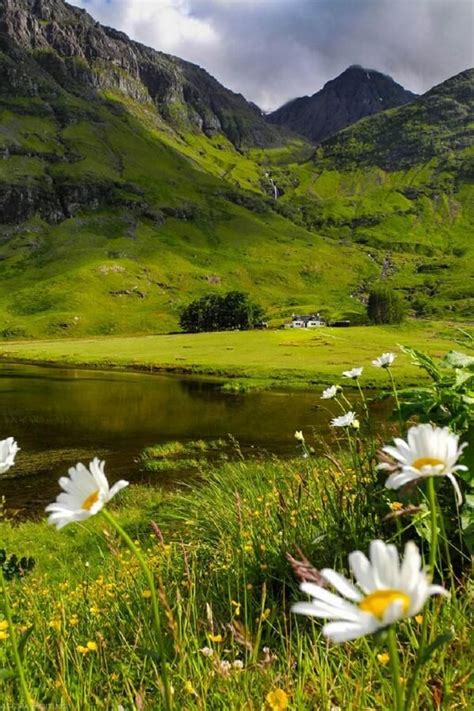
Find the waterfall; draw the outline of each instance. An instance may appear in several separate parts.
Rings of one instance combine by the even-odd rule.
[[[266,177],[268,178],[273,190],[273,195],[275,200],[277,200],[279,195],[278,189],[273,179],[269,173],[265,173]]]

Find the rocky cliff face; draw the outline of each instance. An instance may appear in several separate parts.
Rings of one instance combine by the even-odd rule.
[[[289,102],[267,116],[268,121],[296,132],[317,144],[364,117],[411,102],[417,96],[405,89],[387,75],[355,65],[345,70],[340,76],[326,83],[322,90],[311,96],[298,98]]]
[[[97,90],[116,89],[140,101],[153,103],[163,120],[181,128],[201,131],[208,135],[223,133],[238,147],[274,145],[282,142],[281,133],[265,121],[259,109],[245,100],[243,96],[227,90],[204,70],[195,65],[154,50],[129,39],[125,34],[99,24],[84,10],[72,6],[60,0],[0,0],[0,33],[4,52],[10,55],[21,49],[56,83],[66,90],[86,94]],[[36,96],[41,90],[26,73],[15,75],[11,67],[10,81]]]

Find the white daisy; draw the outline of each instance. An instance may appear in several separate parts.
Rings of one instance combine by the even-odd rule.
[[[339,386],[334,385],[324,390],[321,396],[321,399],[333,399],[337,394],[340,388]]]
[[[336,417],[331,420],[331,426],[336,427],[349,427],[351,426],[355,428],[359,428],[359,422],[357,419],[356,415],[353,411],[349,411],[344,415]]]
[[[349,564],[357,585],[333,569],[324,569],[320,572],[327,582],[335,588],[339,595],[313,583],[302,583],[300,589],[314,598],[309,602],[299,602],[292,606],[292,612],[331,620],[323,626],[323,634],[334,642],[344,642],[373,633],[398,621],[415,615],[420,611],[430,596],[436,594],[448,595],[442,586],[431,585],[429,579],[423,570],[421,558],[418,548],[412,541],[405,546],[404,558],[400,560],[395,546],[376,539],[370,543],[370,560],[360,551],[352,552],[349,557]]]
[[[379,357],[373,360],[372,363],[375,366],[381,368],[386,368],[392,365],[397,355],[391,352],[386,352]]]
[[[13,437],[10,437],[1,441],[0,442],[0,474],[6,473],[14,464],[15,459],[16,455],[19,450],[18,444]]]
[[[355,379],[359,378],[363,371],[363,367],[358,367],[360,368],[351,368],[353,369],[347,371],[343,371],[342,375],[347,378],[351,379]]]
[[[301,442],[304,442],[305,440],[302,431],[296,431],[294,435],[295,439],[296,439]]]
[[[461,470],[468,470],[466,466],[457,463],[466,444],[459,445],[459,436],[453,433],[446,427],[442,428],[427,424],[420,424],[409,429],[406,442],[400,438],[394,438],[395,446],[385,446],[382,451],[394,460],[393,464],[385,462],[379,465],[379,469],[392,471],[385,484],[388,489],[397,489],[412,481],[424,478],[436,476],[440,477],[445,476],[450,480],[454,488],[458,505],[462,504],[462,495],[453,472]]]
[[[120,480],[109,489],[109,484],[104,472],[105,462],[101,461],[96,457],[90,464],[88,470],[81,462],[69,469],[69,477],[61,477],[58,482],[63,490],[58,496],[55,502],[46,507],[46,512],[51,513],[47,520],[59,529],[70,523],[84,520],[98,513],[107,502],[111,500],[116,493],[128,485],[128,481]]]

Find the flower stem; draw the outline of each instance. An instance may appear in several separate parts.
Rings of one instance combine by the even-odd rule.
[[[436,565],[438,548],[438,529],[437,500],[434,482],[434,477],[429,477],[427,481],[427,490],[430,508],[431,520],[431,535],[430,546],[429,567],[429,571],[432,578],[434,577]]]
[[[447,535],[445,523],[443,513],[441,508],[438,504],[438,514],[439,525],[441,537],[443,544],[444,550],[444,554],[446,558],[446,565],[448,566],[448,570],[451,586],[451,590],[454,595],[455,589],[455,578],[454,571],[451,559],[450,546],[449,541]]]
[[[389,376],[396,405],[398,416],[400,428],[400,434],[404,433],[403,432],[404,426],[399,399],[395,382],[391,369],[388,367],[386,367]]]
[[[358,389],[361,399],[365,413],[368,426],[370,424],[369,419],[369,411],[368,407],[367,402],[360,384],[359,379],[356,379],[356,381]]]
[[[18,646],[15,628],[12,617],[8,593],[4,576],[2,566],[0,563],[0,582],[2,589],[5,613],[8,625],[10,640],[22,694],[26,708],[30,711],[34,711],[35,705],[28,689],[23,666]]]
[[[429,564],[429,574],[433,580],[435,572],[437,557],[438,540],[437,509],[437,499],[433,476],[427,479],[427,491],[430,508],[431,520],[431,534]],[[409,711],[412,701],[415,689],[416,682],[422,663],[421,661],[423,657],[426,645],[428,628],[428,609],[426,609],[423,615],[423,619],[419,645],[415,664],[407,690],[405,711]]]
[[[166,711],[170,711],[172,707],[171,689],[169,682],[163,634],[159,609],[154,578],[140,550],[112,515],[105,508],[101,510],[104,517],[112,527],[114,527],[129,549],[137,559],[141,567],[147,581],[151,594],[151,599],[154,622],[157,636],[159,657],[160,661],[164,701]]]
[[[387,637],[392,675],[394,695],[394,711],[403,711],[403,693],[400,676],[400,664],[396,640],[395,626],[391,625],[388,630],[388,637]]]

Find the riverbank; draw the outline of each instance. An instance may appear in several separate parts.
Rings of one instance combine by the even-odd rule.
[[[366,387],[381,387],[386,381],[386,374],[371,365],[371,360],[386,350],[400,353],[396,363],[398,383],[405,385],[419,382],[420,372],[399,349],[400,344],[420,349],[432,356],[442,356],[451,349],[457,349],[458,324],[408,322],[400,326],[335,328],[327,328],[311,331],[288,330],[142,336],[4,342],[0,344],[0,361],[104,369],[124,369],[149,372],[173,372],[185,374],[217,376],[229,380],[228,389],[237,389],[281,387],[306,387],[310,385],[331,383],[341,376],[342,371],[357,366],[365,366],[362,381]]]

